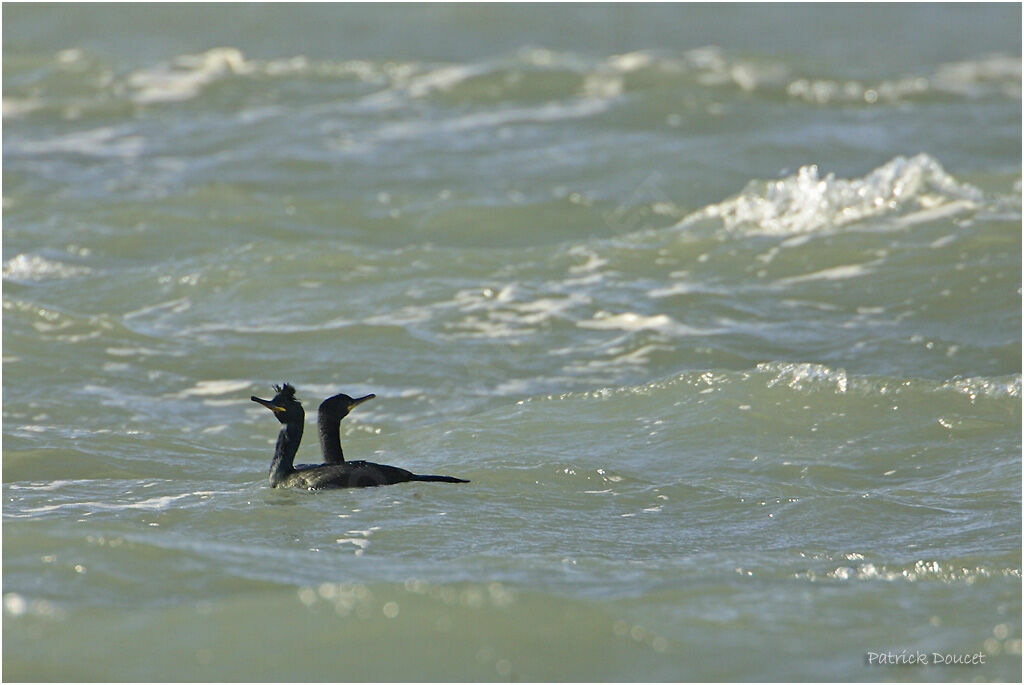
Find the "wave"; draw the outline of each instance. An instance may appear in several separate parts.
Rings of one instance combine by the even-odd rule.
[[[470,62],[436,62],[388,60],[327,60],[298,55],[267,59],[249,58],[237,47],[223,46],[196,53],[177,55],[155,65],[138,68],[121,78],[98,56],[79,49],[60,51],[40,76],[62,81],[69,71],[93,77],[86,82],[97,92],[72,101],[47,99],[45,92],[5,94],[3,112],[5,118],[23,118],[55,109],[76,116],[89,109],[109,106],[110,98],[150,107],[198,99],[214,85],[235,79],[305,79],[353,86],[345,95],[363,106],[389,109],[416,100],[441,98],[483,103],[499,101],[559,100],[571,97],[612,101],[637,91],[672,88],[726,92],[771,99],[793,99],[820,106],[860,106],[889,105],[930,98],[982,99],[987,98],[1021,99],[1021,59],[1017,56],[997,53],[938,65],[930,70],[868,81],[802,73],[803,67],[774,57],[740,54],[713,45],[683,51],[643,50],[600,56],[530,46]],[[697,101],[691,104],[712,113],[720,110],[721,104]]]
[[[762,390],[787,389],[802,394],[820,393],[894,397],[911,394],[952,394],[965,396],[972,402],[978,399],[1003,400],[1018,400],[1021,396],[1022,378],[1020,373],[991,377],[954,377],[943,380],[901,378],[851,374],[845,369],[812,362],[771,361],[757,364],[754,369],[739,371],[709,370],[686,371],[642,384],[600,388],[592,390],[538,395],[520,400],[518,404],[551,401],[574,400],[609,400],[620,396],[637,395],[650,395],[670,390],[679,385],[686,385],[702,390],[740,385]]]
[[[770,378],[765,385],[769,388],[781,385],[798,391],[829,390],[839,394],[850,392],[865,395],[892,396],[919,391],[925,393],[942,393],[951,392],[967,396],[972,402],[980,397],[988,399],[1015,399],[1021,397],[1021,373],[995,377],[954,377],[943,381],[885,378],[866,376],[850,376],[844,368],[833,369],[825,365],[813,363],[769,362],[757,365],[757,373]]]
[[[48,280],[56,280],[72,278],[93,273],[91,268],[48,259],[38,255],[21,253],[3,263],[2,280],[23,283]]]
[[[256,65],[246,61],[240,50],[232,48],[216,48],[197,55],[185,55],[177,57],[169,64],[161,65],[154,68],[138,70],[129,77],[128,82],[133,91],[132,98],[138,105],[186,100],[196,97],[209,84],[233,74],[250,74],[256,72]]]
[[[916,223],[930,218],[977,209],[985,200],[985,194],[976,187],[958,181],[946,172],[935,158],[923,153],[910,158],[898,156],[860,178],[842,179],[831,173],[821,176],[818,165],[802,166],[797,173],[774,181],[752,181],[738,194],[719,203],[709,205],[689,215],[677,224],[677,228],[687,230],[708,226],[723,229],[729,233],[784,236],[803,234],[884,217],[902,217],[904,224]]]
[[[1021,59],[1007,55],[991,55],[976,59],[942,64],[929,74],[903,76],[895,79],[885,79],[873,84],[855,80],[842,81],[824,78],[799,78],[786,85],[786,94],[791,97],[819,105],[895,103],[937,95],[972,100],[990,97],[1021,98]]]
[[[102,499],[79,499],[53,502],[52,496],[49,503],[32,506],[20,506],[15,502],[5,510],[4,517],[12,519],[27,518],[36,518],[53,514],[61,516],[70,515],[90,516],[102,512],[113,513],[137,510],[156,512],[205,505],[213,496],[233,494],[232,491],[222,490],[213,491],[207,490],[150,496],[138,496],[127,490],[122,496]],[[50,483],[12,483],[7,486],[13,490],[37,491],[42,490],[63,490],[59,496],[81,497],[86,486],[94,484],[102,489],[107,481],[81,479],[57,481]],[[141,488],[148,488],[157,482],[151,481],[142,484]],[[37,502],[42,500],[26,498],[25,501]],[[69,512],[85,512],[80,514],[69,514]]]
[[[864,556],[857,553],[843,555],[848,562],[831,569],[813,570],[809,569],[795,573],[795,577],[813,582],[830,581],[869,581],[878,580],[890,582],[917,582],[936,581],[948,584],[963,583],[970,585],[981,579],[996,577],[1021,578],[1020,568],[979,566],[966,563],[942,563],[932,560],[918,560],[912,563],[900,565],[877,564],[864,560]]]

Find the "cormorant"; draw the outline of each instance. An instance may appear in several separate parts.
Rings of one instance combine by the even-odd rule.
[[[345,394],[338,394],[323,401],[320,405],[318,411],[318,431],[323,461],[327,464],[340,464],[345,462],[340,442],[340,421],[356,406],[368,400],[375,398],[375,393],[359,398],[353,398]]]
[[[277,394],[271,401],[252,396],[251,400],[261,404],[274,412],[275,417],[283,424],[278,437],[268,479],[272,488],[285,487],[311,490],[352,487],[370,487],[412,481],[425,481],[463,483],[468,481],[448,476],[418,475],[397,467],[362,461],[343,461],[339,435],[340,421],[354,405],[348,396],[337,396],[325,402],[345,397],[350,403],[339,400],[328,407],[326,413],[322,406],[318,421],[320,425],[322,446],[326,459],[330,448],[332,458],[338,458],[337,462],[315,465],[294,466],[294,460],[303,432],[305,414],[300,402],[296,399],[294,387],[286,383],[282,386],[273,386]],[[333,430],[324,431],[325,422],[334,421]],[[373,395],[358,400],[364,401]]]

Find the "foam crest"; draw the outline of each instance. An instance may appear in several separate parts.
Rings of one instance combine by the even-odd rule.
[[[24,514],[37,514],[69,509],[82,509],[90,512],[101,511],[116,511],[130,509],[139,509],[153,511],[162,511],[168,509],[175,502],[184,498],[192,496],[196,493],[183,493],[176,495],[170,495],[154,497],[138,501],[119,502],[97,501],[85,501],[46,505],[23,509]]]
[[[252,384],[248,381],[242,380],[212,380],[208,381],[199,381],[194,387],[185,389],[176,395],[176,397],[183,397],[198,396],[202,397],[226,395],[232,395],[237,394],[251,387]]]
[[[691,81],[695,80],[698,85],[715,88],[732,87],[747,92],[776,89],[786,83],[789,77],[789,70],[784,64],[770,60],[755,60],[738,58],[726,54],[719,46],[710,45],[685,51],[680,54],[662,54],[656,51],[644,50],[611,56],[605,60],[603,68],[617,74],[626,75],[645,72],[651,72],[664,78],[681,78]]]
[[[938,68],[932,81],[938,89],[970,98],[977,98],[1000,94],[1020,100],[1021,94],[1022,62],[1020,56],[1002,55],[997,54],[978,59],[944,64]]]
[[[64,279],[92,273],[92,269],[87,267],[71,265],[62,262],[46,259],[38,255],[20,254],[5,262],[2,271],[2,279],[17,282],[30,282],[54,279]]]
[[[3,97],[2,102],[2,117],[5,119],[15,119],[24,117],[29,114],[42,108],[44,105],[43,101],[38,98],[32,97],[21,98],[15,97]]]
[[[915,582],[936,581],[949,584],[962,582],[971,585],[981,579],[1001,576],[1019,579],[1021,571],[1015,568],[992,568],[951,563],[942,563],[932,560],[919,560],[911,564],[900,566],[892,566],[867,562],[850,565],[841,565],[833,569],[821,571],[809,570],[796,573],[796,577],[814,581],[858,581]],[[864,558],[859,555],[853,554],[853,558]]]
[[[754,235],[793,235],[815,232],[893,213],[923,210],[956,204],[957,211],[973,210],[983,199],[983,193],[972,186],[958,182],[944,170],[938,161],[926,154],[920,154],[911,158],[897,157],[861,178],[841,179],[830,173],[822,177],[816,165],[803,166],[796,174],[774,181],[753,181],[739,194],[720,203],[708,206],[684,218],[677,226],[685,229],[707,224],[720,224],[726,231]]]
[[[445,66],[431,70],[410,80],[405,87],[410,97],[419,98],[427,96],[435,92],[446,92],[473,77],[488,73],[492,69],[485,64],[473,65],[462,65],[458,64]]]
[[[83,131],[78,131],[40,140],[25,139],[11,142],[10,149],[16,154],[29,156],[46,155],[75,154],[100,158],[115,158],[130,159],[140,156],[145,142],[142,137],[134,135],[124,135],[125,127],[101,127]]]
[[[198,55],[185,55],[175,58],[171,64],[138,71],[130,76],[129,85],[136,90],[132,98],[136,103],[145,104],[188,100],[199,94],[205,86],[228,75],[253,73],[255,67],[246,61],[242,53],[234,48],[222,47],[209,50]]]
[[[565,294],[551,293],[534,297],[537,293],[523,289],[513,283],[498,287],[459,289],[451,300],[443,301],[431,306],[432,311],[453,310],[466,315],[443,325],[449,331],[445,335],[455,338],[521,337],[536,332],[540,326],[547,326],[558,320],[571,320],[576,316],[575,310],[591,303],[591,297],[585,294],[572,292]]]
[[[925,75],[910,75],[869,84],[858,80],[843,81],[824,78],[799,78],[786,85],[786,95],[814,104],[891,104],[932,95],[949,96],[970,99],[999,96],[1017,99],[1021,98],[1021,58],[1004,55],[993,55],[977,59],[940,65],[933,73]]]
[[[966,395],[972,402],[979,397],[988,398],[1021,398],[1021,378],[1020,374],[996,378],[976,377],[965,378],[956,377],[943,383],[941,389],[954,391]]]
[[[810,363],[795,363],[773,362],[757,364],[758,371],[775,376],[767,382],[767,387],[771,388],[781,384],[798,391],[815,387],[822,388],[830,388],[840,395],[848,390],[848,381],[847,372],[843,369],[834,370],[822,364]]]
[[[539,401],[564,400],[605,400],[624,395],[651,395],[682,385],[691,387],[697,395],[737,385],[773,389],[787,388],[800,393],[829,392],[840,395],[850,393],[865,396],[896,396],[953,392],[964,395],[973,403],[978,398],[994,400],[1015,400],[1021,396],[1021,374],[992,377],[953,378],[945,381],[855,375],[842,368],[834,368],[821,363],[772,361],[757,364],[754,369],[746,371],[687,371],[639,385],[608,387],[585,391],[572,391],[559,394],[544,394],[520,400],[519,405]],[[679,393],[672,391],[673,399]]]
[[[631,332],[644,331],[648,330],[662,333],[675,337],[681,337],[707,335],[715,331],[700,329],[680,323],[665,314],[658,314],[647,316],[631,312],[626,312],[619,314],[613,314],[603,311],[598,311],[591,320],[577,322],[577,327],[601,330],[621,330]]]
[[[426,135],[457,134],[479,129],[488,129],[521,124],[557,122],[563,120],[587,118],[607,111],[612,105],[608,100],[598,97],[585,97],[571,100],[547,102],[536,106],[512,107],[468,114],[438,122],[408,121],[382,126],[374,138],[379,142],[389,142],[419,139]]]

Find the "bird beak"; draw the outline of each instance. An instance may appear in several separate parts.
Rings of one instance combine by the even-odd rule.
[[[262,399],[255,396],[251,396],[251,400],[260,404],[266,407],[272,411],[276,413],[280,413],[286,411],[285,408],[274,404],[269,400]]]
[[[369,395],[359,398],[354,399],[351,406],[354,407],[368,400],[375,398],[377,396],[374,394],[369,394]]]

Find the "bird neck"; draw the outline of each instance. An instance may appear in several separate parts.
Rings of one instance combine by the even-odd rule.
[[[270,469],[270,478],[271,486],[275,487],[282,479],[294,471],[294,459],[301,441],[303,430],[303,423],[299,421],[285,424],[280,431],[275,448],[274,456]]]
[[[318,417],[318,428],[322,457],[325,463],[344,463],[344,458],[340,440],[340,419],[322,412]]]

